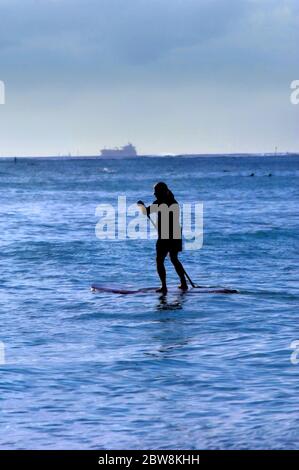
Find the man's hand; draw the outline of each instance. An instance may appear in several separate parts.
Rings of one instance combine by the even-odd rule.
[[[144,215],[148,214],[147,213],[146,207],[143,201],[139,200],[137,203],[137,204],[141,210],[141,211],[143,214]]]

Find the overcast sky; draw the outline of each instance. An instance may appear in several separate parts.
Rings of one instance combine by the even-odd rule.
[[[6,105],[0,105],[0,155],[22,155],[97,154],[102,146],[124,145],[130,139],[142,154],[242,152],[272,152],[277,145],[279,151],[299,151],[299,105],[290,105],[290,82],[299,78],[299,0],[0,0],[0,80],[5,81]]]

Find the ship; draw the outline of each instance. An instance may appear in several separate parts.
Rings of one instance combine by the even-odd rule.
[[[135,157],[137,156],[137,151],[134,145],[130,143],[128,143],[128,144],[121,147],[116,147],[112,149],[103,148],[101,151],[100,157],[114,158]]]

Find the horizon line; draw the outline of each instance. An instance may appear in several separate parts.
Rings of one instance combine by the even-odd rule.
[[[99,154],[95,155],[87,155],[83,154],[77,155],[67,154],[59,155],[53,155],[49,154],[45,155],[40,154],[38,155],[0,155],[0,159],[32,158],[67,159],[94,158],[105,160],[112,160],[133,159],[153,157],[157,158],[174,157],[214,157],[218,156],[222,157],[229,156],[255,156],[259,157],[268,156],[274,156],[299,155],[299,151],[288,151],[286,152],[230,152],[218,153],[220,152],[212,153],[182,153],[174,154],[170,153],[156,154],[139,154],[136,156],[119,156],[105,157]]]

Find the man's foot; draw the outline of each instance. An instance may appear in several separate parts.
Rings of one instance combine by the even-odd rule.
[[[167,292],[167,287],[165,286],[163,286],[155,291],[158,293],[166,294]]]
[[[180,289],[184,291],[187,291],[188,290],[188,286],[187,283],[182,283],[177,287]]]

